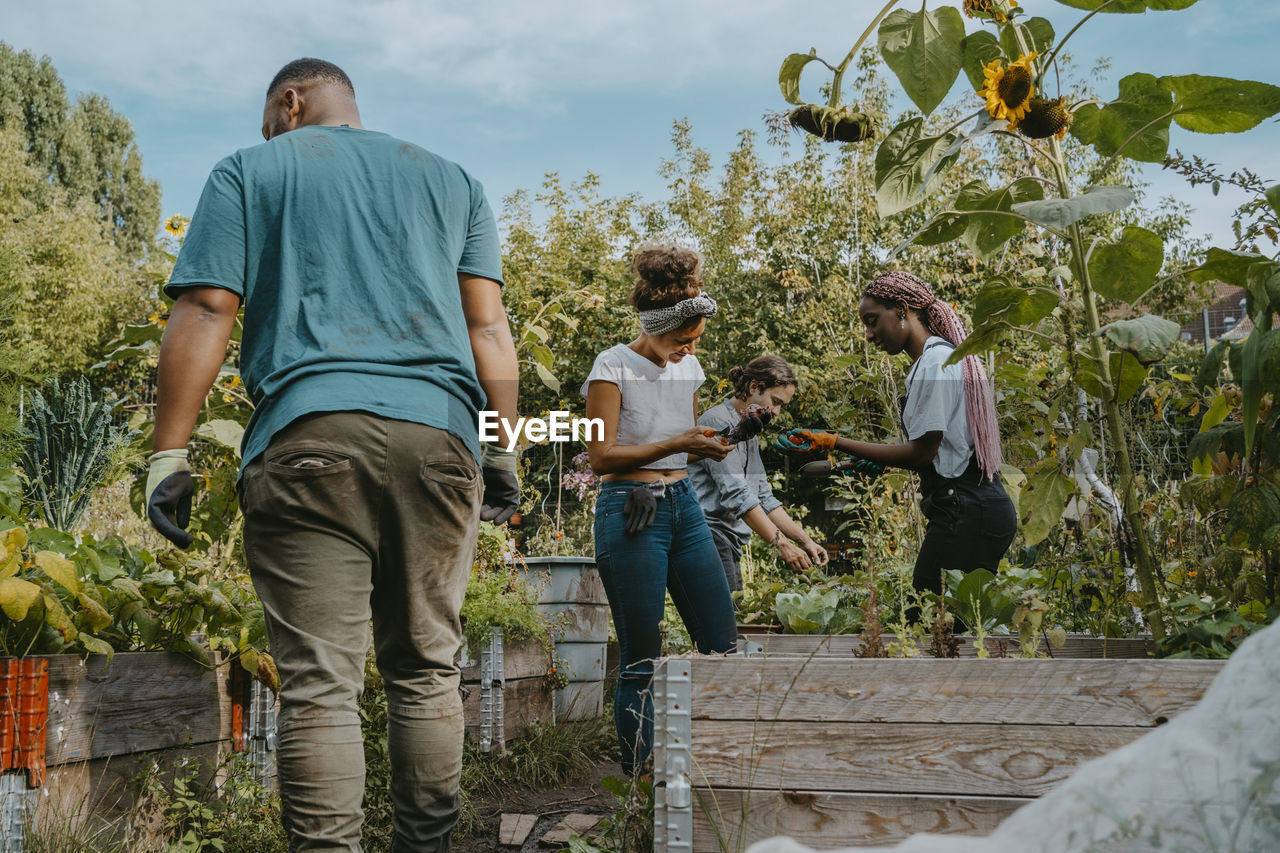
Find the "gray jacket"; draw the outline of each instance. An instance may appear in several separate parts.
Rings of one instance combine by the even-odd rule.
[[[760,455],[758,439],[752,438],[735,446],[723,460],[718,462],[707,459],[690,460],[688,466],[689,477],[695,489],[708,524],[742,545],[750,540],[751,530],[741,518],[756,505],[767,513],[782,505],[770,488]],[[697,420],[699,425],[719,430],[737,423],[741,419],[733,404],[731,397],[707,411]]]

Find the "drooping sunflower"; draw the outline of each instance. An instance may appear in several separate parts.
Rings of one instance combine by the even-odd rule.
[[[826,141],[857,142],[873,138],[875,134],[873,123],[867,115],[851,107],[842,107],[834,108],[812,104],[805,104],[786,113],[786,119],[792,126],[803,130]]]
[[[993,118],[1007,120],[1009,130],[1014,130],[1027,112],[1034,89],[1031,63],[1037,56],[1036,51],[1022,56],[1005,68],[999,58],[993,60],[984,67],[984,87],[976,94],[986,99],[986,109]]]
[[[1018,125],[1017,130],[1025,136],[1032,139],[1044,139],[1053,136],[1064,138],[1072,124],[1073,116],[1066,104],[1066,98],[1049,99],[1034,97],[1029,102],[1028,109]]]
[[[966,15],[971,18],[978,17],[987,17],[1003,23],[1008,20],[1006,13],[1002,10],[997,0],[964,0],[963,9]]]

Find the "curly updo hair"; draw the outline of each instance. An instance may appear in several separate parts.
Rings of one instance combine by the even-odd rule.
[[[701,266],[702,258],[698,252],[672,244],[658,244],[643,247],[633,252],[631,270],[635,284],[629,303],[638,310],[643,311],[669,307],[685,299],[696,297],[702,290]]]
[[[757,383],[763,389],[789,385],[798,387],[798,383],[793,367],[784,359],[775,355],[762,355],[753,359],[744,366],[736,366],[730,369],[728,377],[734,388],[733,395],[739,399],[746,399],[750,394],[751,383]]]

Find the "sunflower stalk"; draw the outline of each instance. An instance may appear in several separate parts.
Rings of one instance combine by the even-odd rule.
[[[1110,370],[1109,354],[1100,333],[1101,325],[1096,294],[1093,288],[1087,261],[1086,241],[1078,223],[1069,225],[1067,239],[1074,257],[1090,344],[1090,353],[1099,381],[1107,430],[1116,454],[1116,476],[1121,496],[1122,514],[1133,536],[1137,574],[1143,599],[1143,611],[1156,644],[1162,643],[1165,634],[1149,541],[1136,490],[1135,478],[1121,411]],[[1060,140],[1050,139],[1053,166],[1061,198],[1068,200],[1072,195]]]
[[[1116,452],[1117,481],[1121,494],[1122,514],[1133,535],[1136,569],[1142,593],[1144,614],[1156,642],[1160,644],[1165,634],[1157,589],[1151,548],[1137,495],[1135,478],[1118,398],[1110,369],[1109,353],[1100,333],[1102,324],[1088,266],[1088,251],[1083,233],[1077,223],[1072,223],[1063,237],[1070,246],[1075,264],[1090,342],[1090,356],[1100,381],[1104,413],[1108,433]],[[1060,140],[1051,136],[1048,159],[1053,168],[1060,197],[1065,200],[1073,196]],[[1031,53],[1019,26],[1011,22],[1012,33],[1023,56]],[[1056,50],[1043,60],[1042,68],[1047,67],[1056,54]],[[1109,5],[1114,0],[1108,0],[1086,18]],[[1068,37],[1082,26],[1082,20]],[[1037,81],[1041,75],[1032,75]]]

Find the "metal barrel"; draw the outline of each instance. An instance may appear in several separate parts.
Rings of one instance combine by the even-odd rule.
[[[592,719],[603,714],[603,685],[609,626],[609,610],[604,588],[592,558],[571,556],[528,557],[526,580],[539,589],[539,611],[554,622],[553,638],[556,656],[564,661],[570,684],[554,693],[555,719],[560,720]]]

